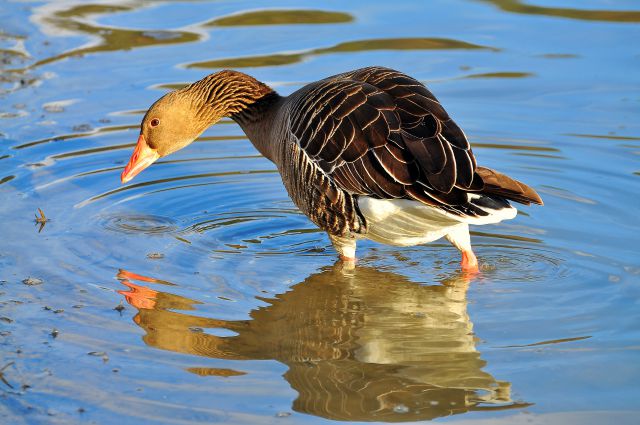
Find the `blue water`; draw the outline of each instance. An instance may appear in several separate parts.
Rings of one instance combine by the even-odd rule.
[[[11,424],[86,423],[214,423],[237,424],[434,421],[465,424],[632,424],[637,422],[640,372],[640,227],[640,113],[640,9],[634,1],[438,1],[262,3],[243,1],[143,2],[109,0],[104,2],[5,2],[0,5],[0,367],[0,419]],[[472,239],[483,273],[472,279],[459,273],[459,253],[445,241],[405,249],[361,242],[354,270],[337,263],[329,241],[291,203],[272,164],[257,153],[236,124],[227,120],[213,126],[195,144],[155,164],[123,187],[118,178],[134,146],[143,112],[161,94],[225,67],[240,69],[288,94],[312,80],[368,65],[392,66],[426,83],[470,138],[478,162],[528,183],[543,196],[545,207],[523,207],[515,220],[473,229]],[[39,207],[50,220],[42,226],[33,221]],[[22,283],[28,277],[42,279],[37,286]]]

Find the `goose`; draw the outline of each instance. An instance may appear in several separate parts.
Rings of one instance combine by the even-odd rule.
[[[478,272],[478,262],[470,243],[469,225],[491,224],[516,217],[517,211],[509,201],[525,204],[544,204],[534,189],[504,174],[486,167],[478,166],[467,137],[425,85],[404,73],[388,68],[373,66],[335,75],[306,85],[288,96],[281,96],[269,86],[242,72],[225,70],[211,74],[183,88],[165,94],[150,107],[142,119],[140,134],[134,151],[121,176],[121,183],[126,183],[154,162],[187,146],[208,128],[224,117],[229,117],[239,125],[259,152],[276,165],[286,189],[293,202],[313,223],[326,232],[340,258],[347,263],[355,261],[356,241],[363,238],[395,246],[410,246],[427,243],[444,237],[462,253],[461,269],[466,272]]]

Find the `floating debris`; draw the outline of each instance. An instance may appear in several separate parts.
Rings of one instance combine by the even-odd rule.
[[[64,312],[64,309],[54,309],[53,307],[46,305],[42,308],[44,309],[42,310],[51,311],[55,314],[59,314]]]
[[[40,214],[39,218],[37,214],[35,216],[35,221],[38,223],[46,223],[48,220],[45,215],[43,211],[39,208],[38,207],[38,211]]]
[[[93,351],[86,354],[97,357],[101,357],[104,363],[108,362],[109,360],[108,354],[106,352],[102,351]]]
[[[40,216],[39,217],[36,213],[35,217],[35,221],[36,225],[40,225],[39,230],[38,228],[38,233],[40,233],[44,227],[46,223],[50,221],[51,220],[47,219],[43,211],[39,208],[38,209],[39,214],[40,212]]]
[[[11,318],[7,317],[0,317],[0,321],[3,322],[7,323],[11,323],[14,321]]]
[[[55,339],[59,335],[59,331],[58,330],[54,328],[51,332],[50,335]]]
[[[114,306],[114,310],[118,311],[121,315],[122,313],[122,311],[126,310],[121,300],[120,302],[115,308]]]
[[[150,253],[145,256],[149,259],[153,259],[154,260],[158,259],[162,259],[165,257],[164,254],[160,253]]]
[[[23,280],[22,279],[22,283],[29,286],[34,286],[42,284],[44,282],[42,279],[29,277]]]

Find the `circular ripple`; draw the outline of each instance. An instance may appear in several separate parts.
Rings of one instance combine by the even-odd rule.
[[[189,240],[192,248],[198,248],[224,255],[226,253],[250,253],[257,256],[266,255],[279,255],[296,253],[315,255],[319,253],[323,253],[327,243],[321,232],[313,227],[304,216],[294,210],[275,208],[268,208],[249,211],[226,211],[222,213],[209,213],[195,217],[191,220],[191,224],[181,231],[181,236]]]
[[[166,217],[155,215],[136,214],[136,215],[119,214],[106,217],[100,220],[101,225],[108,230],[122,233],[133,234],[137,233],[152,234],[163,234],[176,231],[178,227],[175,221]]]
[[[516,248],[509,250],[503,250],[478,254],[481,265],[481,270],[485,275],[495,281],[527,282],[556,280],[566,278],[569,270],[566,266],[561,253],[529,248]]]

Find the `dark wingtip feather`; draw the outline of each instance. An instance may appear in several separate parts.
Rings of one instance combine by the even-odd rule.
[[[527,205],[531,203],[542,205],[544,204],[541,198],[535,190],[527,185],[501,173],[485,167],[477,167],[476,172],[484,182],[484,187],[481,193],[492,194],[498,195],[510,200]]]

